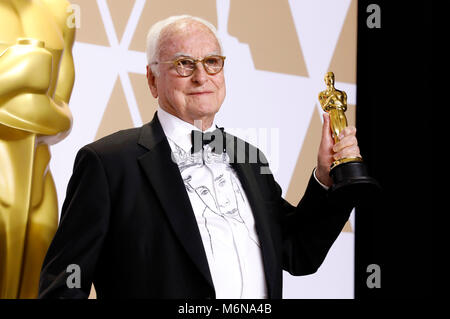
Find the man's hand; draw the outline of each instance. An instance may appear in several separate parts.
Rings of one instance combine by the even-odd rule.
[[[342,158],[355,157],[360,157],[360,152],[356,137],[356,128],[353,126],[349,126],[344,129],[339,137],[340,141],[335,144],[332,135],[330,127],[330,118],[328,113],[323,113],[323,123],[321,143],[320,144],[318,154],[318,160],[316,174],[317,179],[323,184],[327,186],[331,186],[333,182],[329,174],[331,165],[334,161]]]

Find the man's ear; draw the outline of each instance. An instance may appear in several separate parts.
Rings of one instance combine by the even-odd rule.
[[[156,78],[150,67],[147,64],[147,78],[149,87],[153,97],[158,99],[158,95],[156,83]]]

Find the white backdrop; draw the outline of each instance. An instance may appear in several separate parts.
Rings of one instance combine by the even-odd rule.
[[[306,71],[301,75],[265,69],[254,62],[256,54],[251,41],[244,41],[229,31],[237,26],[230,26],[230,7],[236,3],[229,0],[216,0],[217,28],[227,57],[225,69],[227,96],[217,118],[217,123],[229,131],[261,147],[267,156],[276,179],[281,186],[285,195],[290,191],[290,201],[296,204],[302,195],[301,186],[296,193],[295,178],[300,171],[310,174],[315,164],[309,160],[315,158],[318,146],[302,149],[308,136],[315,142],[320,135],[321,111],[317,100],[318,92],[325,88],[323,77],[328,70],[335,71],[337,80],[336,87],[347,92],[349,105],[356,104],[356,85],[353,77],[345,82],[340,82],[340,75],[331,67],[356,63],[355,56],[356,44],[343,41],[343,30],[355,26],[348,36],[356,43],[356,21],[352,24],[347,20],[356,18],[356,0],[286,1],[293,23],[293,32],[297,37]],[[130,11],[118,16],[113,6],[119,2],[103,0],[93,1],[97,15],[93,14],[92,4],[74,0],[73,4],[79,5],[81,22],[73,50],[76,74],[76,80],[70,103],[74,119],[72,131],[66,139],[51,147],[52,154],[51,169],[56,184],[60,209],[64,200],[66,188],[71,174],[76,153],[82,146],[105,134],[109,130],[143,125],[149,118],[143,115],[142,107],[152,109],[156,105],[149,95],[143,100],[139,98],[145,85],[146,58],[144,53],[145,41],[143,36],[141,50],[130,49],[130,43],[134,41],[139,24],[150,0],[128,0]],[[350,221],[333,246],[324,263],[316,274],[302,277],[293,277],[284,273],[284,298],[354,298],[354,226],[352,213]],[[105,42],[85,41],[86,28],[99,27],[103,29],[97,34],[105,34]],[[284,51],[289,50],[289,46],[275,48],[282,60]],[[339,61],[338,50],[348,50],[348,54],[339,53],[348,61]],[[267,36],[267,46],[276,45],[275,38]],[[266,5],[278,6],[279,1],[260,1]],[[351,123],[354,112],[354,107],[349,106],[348,115]],[[247,24],[252,22],[250,16],[248,21],[241,21],[240,28],[247,28]],[[112,121],[108,129],[104,129],[106,121]],[[254,14],[258,15],[258,6],[254,6]],[[296,183],[303,185],[308,181],[304,180]],[[349,72],[355,72],[354,64]],[[266,59],[274,60],[273,54]],[[267,20],[268,24],[278,22]],[[124,111],[128,117],[121,117]]]

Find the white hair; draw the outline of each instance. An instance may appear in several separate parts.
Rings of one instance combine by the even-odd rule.
[[[223,48],[216,29],[214,25],[207,21],[201,18],[188,15],[181,15],[177,16],[172,16],[165,19],[157,22],[151,26],[148,32],[146,40],[146,47],[147,63],[152,69],[154,73],[158,74],[157,69],[154,68],[154,63],[159,56],[159,42],[162,31],[167,27],[181,20],[193,20],[199,22],[207,27],[214,35],[218,42],[220,48],[220,52],[223,52]]]

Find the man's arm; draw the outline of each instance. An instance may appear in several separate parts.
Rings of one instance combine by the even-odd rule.
[[[87,146],[79,151],[75,160],[74,171],[68,185],[66,197],[62,210],[60,224],[46,255],[41,274],[39,289],[39,298],[88,298],[96,265],[108,228],[111,204],[108,183],[104,168],[97,154]],[[73,271],[68,266],[74,264],[80,267],[81,288],[69,288],[66,281]]]
[[[303,275],[314,273],[321,265],[331,247],[347,221],[353,207],[336,202],[331,202],[328,197],[326,187],[331,186],[333,182],[329,175],[332,162],[341,158],[359,156],[359,150],[355,134],[357,130],[353,127],[346,127],[343,131],[339,142],[335,144],[331,135],[329,114],[325,113],[320,147],[319,147],[317,167],[310,179],[304,195],[297,207],[291,205],[281,197],[281,188],[273,179],[271,174],[269,182],[274,190],[275,196],[275,201],[278,201],[279,215],[281,220],[283,241],[283,268],[294,275]]]
[[[316,272],[324,260],[329,250],[340,233],[349,217],[352,207],[343,206],[338,203],[333,203],[328,199],[327,190],[322,187],[313,176],[311,176],[305,193],[297,207],[293,206],[281,197],[282,190],[276,182],[272,181],[275,188],[275,198],[278,198],[278,214],[280,218],[282,227],[283,247],[283,269],[296,276],[310,274]]]

